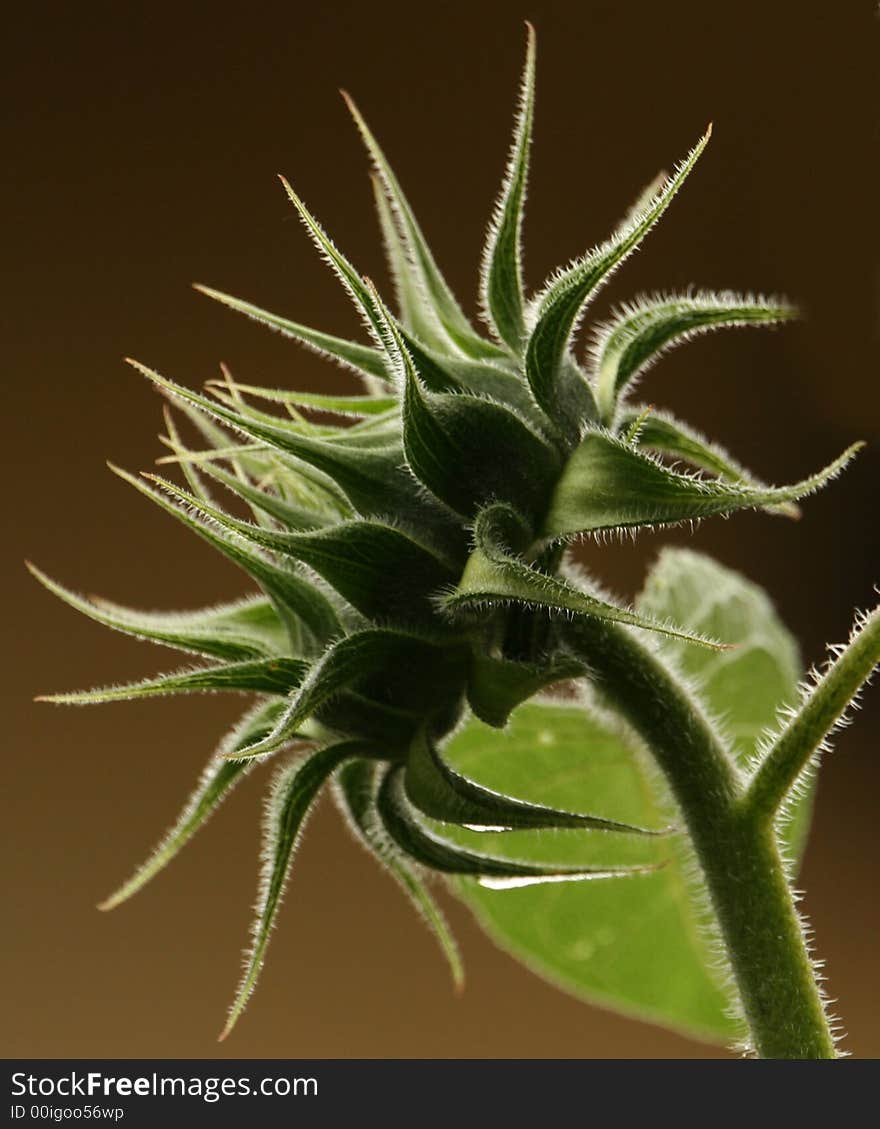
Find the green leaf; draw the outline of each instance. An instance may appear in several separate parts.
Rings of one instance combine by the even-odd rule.
[[[433,820],[464,826],[472,830],[486,832],[502,832],[527,829],[575,828],[641,834],[655,833],[617,821],[527,802],[501,792],[486,788],[458,772],[448,764],[422,729],[412,743],[405,768],[404,785],[407,797],[422,814]]]
[[[385,690],[390,704],[403,706],[416,715],[421,709],[439,709],[438,701],[445,705],[446,694],[438,693],[447,686],[450,697],[454,692],[464,661],[455,650],[451,651],[426,640],[402,631],[383,628],[368,628],[352,634],[332,644],[313,667],[273,731],[266,739],[241,752],[240,756],[258,756],[275,750],[305,721],[331,699],[342,692],[372,681]]]
[[[298,576],[275,566],[237,540],[233,541],[196,520],[160,492],[152,489],[144,481],[117,468],[111,467],[120,477],[177,519],[252,576],[279,605],[293,613],[321,640],[336,634],[341,630],[335,611],[327,599],[315,586]]]
[[[710,136],[708,131],[648,206],[629,224],[619,229],[611,239],[550,279],[532,305],[532,327],[526,351],[526,374],[535,399],[568,440],[576,440],[583,430],[584,416],[595,409],[592,396],[583,379],[572,371],[567,359],[571,338],[586,305],[616,269],[638,246],[644,237],[666,210],[701,154]]]
[[[351,741],[338,743],[318,750],[282,769],[275,779],[267,805],[262,853],[263,863],[253,933],[253,942],[247,954],[244,974],[235,996],[221,1040],[226,1038],[241,1015],[255,986],[264,962],[266,949],[306,818],[322,786],[335,769],[346,759],[360,752],[362,742]]]
[[[672,640],[662,640],[661,647],[690,679],[712,716],[720,719],[720,728],[743,770],[753,767],[766,734],[777,726],[781,710],[795,706],[800,699],[799,682],[803,670],[796,641],[780,619],[767,595],[760,587],[708,557],[689,550],[665,548],[649,574],[636,604],[640,611],[653,615],[683,616],[683,620],[735,646],[717,654],[699,653]],[[788,856],[796,862],[800,858],[808,830],[812,803],[812,789],[807,789],[792,808],[783,834]]]
[[[501,340],[517,353],[521,352],[525,333],[522,268],[521,234],[534,110],[535,62],[535,32],[531,24],[527,23],[527,50],[511,149],[500,195],[494,211],[484,251],[481,278],[481,300],[488,319]]]
[[[467,355],[479,357],[498,355],[501,351],[495,346],[479,337],[471,326],[441,273],[413,212],[387,159],[350,96],[343,90],[343,95],[375,166],[376,171],[382,181],[406,248],[410,266],[419,289],[432,306],[437,319],[453,344]]]
[[[628,886],[562,887],[491,895],[469,884],[462,891],[494,938],[543,975],[585,998],[718,1042],[730,1042],[737,1030],[725,1011],[727,1004],[710,939],[707,896],[681,836],[664,840],[642,841],[642,851],[673,851],[672,863],[632,888]],[[797,701],[800,666],[796,645],[762,590],[736,573],[692,551],[665,548],[636,605],[646,615],[671,617],[693,630],[708,633],[736,647],[718,654],[661,638],[662,652],[682,669],[709,710],[721,723],[742,768],[752,763],[765,730],[774,724],[779,710]],[[591,810],[610,817],[655,827],[674,812],[664,783],[628,730],[590,709],[532,703],[517,710],[507,733],[497,734],[473,721],[444,748],[444,758],[456,769],[490,787],[504,787],[535,802]],[[784,831],[788,856],[795,859],[802,849],[810,805],[807,796]],[[559,860],[604,860],[585,836],[556,839]],[[533,858],[548,845],[535,836],[503,839],[515,858]]]
[[[357,373],[370,375],[385,380],[387,375],[384,359],[377,349],[315,330],[264,310],[251,304],[197,283],[194,288],[199,292],[225,306],[300,342],[319,354],[329,357]]]
[[[725,480],[757,489],[766,489],[766,484],[746,470],[719,445],[708,440],[691,427],[678,420],[668,412],[642,406],[622,410],[620,425],[623,431],[635,427],[637,435],[628,441],[632,444],[684,460],[693,466],[709,472]],[[800,508],[794,503],[789,502],[763,507],[766,512],[796,518],[800,517]]]
[[[582,663],[565,657],[534,663],[520,662],[476,652],[472,655],[467,693],[469,706],[481,721],[496,728],[504,728],[513,710],[520,704],[554,683],[581,676],[586,672]]]
[[[134,875],[98,906],[102,910],[110,910],[125,901],[137,892],[169,863],[204,824],[252,765],[251,761],[229,761],[228,754],[257,740],[269,732],[282,707],[280,702],[261,703],[250,709],[221,743],[202,773],[197,785],[174,824],[148,858],[137,870]]]
[[[612,320],[599,328],[593,348],[595,375],[595,392],[602,422],[609,426],[613,424],[618,399],[630,389],[639,376],[667,350],[690,339],[698,333],[724,327],[773,324],[796,317],[796,312],[790,305],[771,299],[742,296],[729,292],[717,293],[700,292],[693,295],[676,295],[660,298],[641,299],[626,307]]]
[[[455,887],[494,940],[544,978],[589,1001],[713,1041],[730,1042],[738,1029],[727,1013],[729,1001],[718,976],[713,946],[705,930],[704,894],[695,884],[696,871],[681,836],[631,837],[585,831],[552,833],[526,832],[503,837],[499,844],[512,859],[601,866],[632,859],[662,867],[632,882],[562,884],[491,892],[468,880]],[[536,803],[594,812],[623,822],[661,829],[672,819],[675,810],[659,775],[630,731],[594,709],[558,703],[529,703],[518,708],[503,734],[474,720],[457,733],[444,749],[445,759],[457,770],[491,788],[503,788]]]
[[[267,693],[285,696],[302,682],[310,665],[302,660],[280,657],[274,657],[218,666],[173,672],[137,682],[87,691],[70,692],[41,696],[37,700],[63,704],[95,704],[154,696],[225,691],[248,693]]]
[[[706,638],[689,634],[671,624],[651,619],[588,594],[562,579],[537,570],[511,551],[518,543],[522,546],[524,529],[517,515],[507,506],[497,505],[486,508],[479,514],[474,527],[475,546],[457,586],[442,602],[448,614],[512,605],[542,608],[568,618],[581,615],[594,616],[676,636],[707,647],[718,646]]]
[[[837,476],[863,444],[854,444],[824,470],[791,486],[758,488],[722,480],[707,480],[675,472],[655,459],[632,448],[624,441],[603,432],[590,432],[570,456],[553,495],[544,524],[543,537],[551,541],[604,530],[680,523],[715,515],[795,501],[819,490]]]
[[[458,992],[464,987],[464,970],[457,944],[438,905],[408,859],[395,845],[384,830],[375,804],[382,772],[380,764],[362,760],[351,760],[342,765],[336,776],[338,802],[355,834],[396,881],[436,940],[447,961],[455,988]]]
[[[244,660],[276,654],[285,649],[285,633],[270,602],[261,596],[189,612],[162,613],[132,610],[102,599],[81,597],[50,578],[29,562],[28,569],[40,583],[65,603],[97,622],[128,635],[190,653],[232,661]]]
[[[421,817],[406,795],[402,767],[392,767],[385,775],[378,797],[378,809],[385,827],[401,849],[420,863],[442,873],[473,876],[483,885],[496,889],[546,883],[582,881],[642,875],[646,872],[645,866],[571,866],[509,859],[503,856],[467,849],[437,834]]]

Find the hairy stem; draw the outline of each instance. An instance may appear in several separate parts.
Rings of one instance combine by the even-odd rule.
[[[761,1058],[835,1058],[834,1043],[771,823],[757,819],[743,802],[743,779],[699,704],[656,654],[641,644],[633,631],[599,619],[584,620],[566,631],[576,655],[589,665],[593,681],[644,738],[668,781],[682,813],[711,898],[750,1033],[752,1047]]]
[[[846,712],[880,660],[880,608],[873,611],[854,634],[849,644],[818,680],[796,714],[765,755],[751,782],[745,802],[756,818],[772,820],[801,774],[808,766],[825,739]]]

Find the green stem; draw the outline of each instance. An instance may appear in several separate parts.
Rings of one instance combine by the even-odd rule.
[[[835,1047],[771,823],[756,818],[743,802],[743,779],[700,705],[654,652],[642,645],[634,632],[604,620],[586,618],[565,630],[575,652],[590,668],[593,681],[623,714],[646,741],[668,781],[682,813],[710,895],[756,1054],[766,1058],[835,1058]]]
[[[797,712],[764,757],[753,778],[745,802],[756,818],[773,819],[781,805],[828,735],[852,703],[880,660],[880,607],[867,617],[848,645],[820,678]]]

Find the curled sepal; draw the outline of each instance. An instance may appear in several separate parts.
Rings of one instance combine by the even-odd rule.
[[[289,556],[311,567],[356,609],[369,618],[389,618],[401,621],[429,620],[434,616],[431,595],[454,581],[456,570],[426,547],[393,526],[373,521],[342,522],[330,528],[313,533],[296,533],[266,529],[230,516],[217,508],[203,503],[166,480],[151,475],[165,491],[191,507],[199,515],[216,522],[223,528],[273,552]]]
[[[384,829],[376,807],[376,798],[383,768],[376,762],[360,759],[348,761],[342,765],[334,779],[337,801],[355,834],[399,885],[421,919],[435,938],[448,964],[455,989],[461,991],[464,985],[464,970],[458,946],[439,906],[407,857],[400,851]]]
[[[602,423],[612,426],[618,400],[627,394],[640,375],[666,351],[698,334],[715,328],[773,324],[796,317],[796,310],[787,303],[767,298],[743,296],[728,292],[717,293],[701,293],[640,300],[619,312],[615,318],[600,328],[593,347],[595,392]]]
[[[535,72],[535,33],[532,25],[527,22],[527,42],[526,59],[521,82],[513,139],[500,195],[495,207],[484,250],[481,276],[480,297],[488,321],[500,339],[516,352],[521,352],[525,331],[522,267],[521,234],[534,110]]]
[[[184,387],[135,362],[130,362],[145,376],[177,399],[192,405],[237,431],[267,444],[279,452],[293,457],[320,473],[323,484],[340,492],[363,517],[384,512],[424,514],[424,501],[419,498],[418,486],[402,467],[403,455],[399,442],[391,440],[379,447],[357,447],[301,434],[283,426],[283,420],[271,423],[232,410]]]
[[[206,296],[286,336],[294,339],[323,356],[327,356],[359,374],[387,380],[387,372],[384,359],[378,349],[315,330],[259,308],[254,305],[200,284],[196,284],[194,288]]]
[[[758,489],[765,489],[767,485],[746,470],[718,444],[710,441],[693,428],[666,412],[643,406],[623,409],[620,418],[620,428],[631,444],[682,460],[697,468],[707,471],[725,480]],[[785,503],[761,507],[768,513],[779,514],[795,519],[800,516],[800,509],[794,502]]]
[[[566,657],[558,658],[541,663],[520,662],[476,652],[471,659],[467,691],[468,702],[474,714],[483,722],[495,728],[504,728],[513,710],[520,704],[554,683],[582,676],[587,670],[582,663]]]
[[[403,631],[383,628],[366,628],[337,641],[328,648],[294,695],[286,711],[278,721],[272,733],[263,740],[235,755],[246,757],[258,756],[274,751],[303,723],[337,695],[373,680],[384,693],[397,691],[394,707],[401,706],[416,715],[421,708],[447,706],[455,690],[463,661],[457,652]]]
[[[609,433],[591,431],[571,455],[555,489],[541,534],[548,542],[573,537],[579,534],[633,527],[673,524],[720,514],[796,501],[817,491],[839,474],[863,443],[854,444],[822,471],[788,487],[755,487],[717,479],[705,479],[676,472]]]
[[[447,874],[466,875],[476,878],[483,884],[503,888],[550,882],[577,881],[618,877],[647,873],[654,870],[656,866],[596,867],[556,866],[514,860],[468,849],[444,838],[431,829],[406,795],[403,768],[393,767],[386,773],[379,791],[378,808],[385,827],[402,850],[424,866]]]
[[[113,467],[113,471],[238,565],[263,587],[276,604],[294,615],[306,625],[319,640],[327,639],[341,630],[335,611],[327,598],[312,584],[288,570],[278,568],[238,539],[233,540],[193,517],[161,492],[150,488],[144,480]]]
[[[586,829],[637,834],[659,834],[628,824],[596,816],[530,803],[484,787],[460,773],[446,763],[423,729],[414,737],[407,759],[404,780],[405,791],[409,800],[424,815],[432,819],[465,827],[475,831],[498,832],[518,830],[558,829]]]
[[[282,707],[280,702],[259,703],[247,713],[222,742],[206,766],[194,790],[174,824],[149,857],[128,880],[98,906],[102,910],[110,910],[130,898],[166,866],[205,823],[253,763],[249,761],[231,761],[227,759],[229,753],[258,739],[270,731]]]
[[[474,331],[440,271],[408,201],[404,195],[396,176],[376,140],[350,96],[344,91],[343,96],[373,161],[375,169],[383,184],[406,254],[415,289],[429,305],[434,318],[443,331],[445,338],[436,341],[448,350],[450,344],[468,355],[478,357],[497,356],[500,351],[498,347],[484,340]]]
[[[516,548],[522,546],[525,530],[517,514],[506,505],[494,505],[482,511],[474,524],[474,548],[456,589],[443,599],[445,611],[453,614],[500,606],[514,605],[543,608],[571,619],[584,615],[623,623],[680,638],[705,646],[718,648],[719,644],[617,606],[585,592],[564,580],[537,570],[516,554]]]
[[[62,704],[98,704],[146,697],[193,693],[233,692],[271,694],[285,696],[301,683],[310,665],[301,660],[278,656],[276,657],[168,673],[156,677],[127,684],[85,691],[70,692],[41,696],[36,700]]]
[[[239,661],[272,655],[284,648],[285,633],[270,602],[262,597],[253,597],[240,601],[190,612],[171,613],[153,612],[130,609],[106,600],[81,596],[62,586],[29,562],[27,568],[41,584],[65,603],[95,621],[120,632],[147,641],[164,645],[180,651],[231,661]]]
[[[220,1036],[221,1041],[226,1038],[242,1013],[255,986],[262,967],[274,920],[281,901],[291,865],[305,822],[313,803],[326,780],[343,761],[362,752],[364,743],[359,741],[345,741],[319,749],[283,768],[274,780],[267,803],[263,832],[262,867],[255,919],[252,929],[253,941],[246,955],[244,974],[231,1007],[226,1025]]]
[[[661,190],[633,220],[619,229],[610,240],[552,277],[534,300],[532,310],[532,327],[526,350],[526,374],[536,400],[569,440],[575,440],[584,428],[583,412],[595,407],[591,394],[584,390],[587,382],[573,375],[569,358],[569,346],[574,331],[586,305],[616,269],[636,248],[665,211],[699,158],[710,136],[709,129]]]

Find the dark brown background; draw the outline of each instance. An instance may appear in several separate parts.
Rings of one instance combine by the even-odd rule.
[[[235,979],[253,897],[260,782],[255,775],[172,869],[131,904],[106,917],[93,910],[165,827],[237,703],[218,698],[123,705],[77,711],[30,704],[31,694],[146,675],[175,660],[78,618],[29,581],[20,562],[26,554],[67,584],[146,607],[192,606],[243,592],[241,576],[106,472],[104,457],[139,470],[158,454],[159,401],[119,360],[128,353],[196,386],[225,359],[242,380],[342,388],[338,372],[187,290],[196,278],[337,332],[356,331],[356,320],[286,205],[274,173],[287,172],[357,265],[382,278],[363,156],[335,88],[343,83],[355,92],[391,154],[455,287],[470,303],[480,240],[503,162],[522,44],[521,17],[531,16],[539,30],[539,103],[527,239],[529,282],[605,235],[647,179],[682,156],[712,118],[716,135],[696,174],[644,250],[615,278],[608,300],[653,287],[725,286],[787,292],[807,309],[807,321],[781,332],[704,338],[651,373],[647,392],[720,439],[768,480],[791,481],[823,464],[857,436],[874,442],[849,474],[809,504],[800,525],[755,515],[703,526],[695,543],[768,585],[812,662],[848,631],[852,606],[870,604],[876,575],[879,387],[871,364],[873,229],[871,4],[837,4],[814,16],[800,3],[574,2],[316,5],[247,3],[225,13],[215,4],[42,4],[6,18],[5,78],[12,82],[4,154],[5,366],[6,623],[13,622],[4,675],[6,755],[5,1055],[210,1056]],[[569,1000],[495,951],[456,904],[449,907],[470,967],[466,996],[454,1000],[432,945],[390,884],[352,844],[327,808],[311,825],[254,1005],[221,1053],[239,1056],[677,1056],[707,1054],[698,1044]],[[876,887],[877,690],[824,768],[813,844],[806,862],[807,907],[857,1056],[879,1054]],[[631,594],[662,538],[645,538],[637,548],[594,550],[590,564],[619,590]]]

